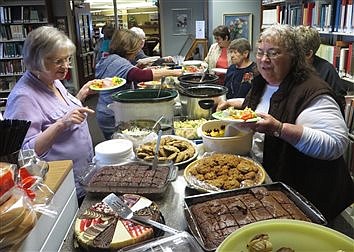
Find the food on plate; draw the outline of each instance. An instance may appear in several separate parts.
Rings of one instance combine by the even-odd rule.
[[[170,160],[175,163],[179,163],[187,160],[193,157],[196,152],[195,148],[189,141],[169,136],[164,136],[166,137],[162,137],[159,148],[158,160],[163,161]],[[146,160],[153,160],[156,147],[156,141],[152,141],[141,145],[136,149],[137,157]]]
[[[220,120],[238,121],[243,122],[254,122],[259,120],[260,119],[257,115],[252,109],[247,107],[243,110],[235,109],[234,107],[230,107],[227,109],[222,111],[218,111],[214,113],[213,112],[213,117]]]
[[[123,79],[120,78],[116,76],[114,76],[114,78],[113,76],[111,80],[113,84],[114,85],[119,85],[123,83]]]
[[[114,250],[153,238],[156,234],[154,229],[151,227],[136,223],[132,221],[118,217],[116,213],[106,204],[103,202],[99,202],[90,207],[78,216],[75,222],[74,232],[75,238],[81,247],[88,250],[94,251],[98,249]],[[125,194],[119,197],[134,211],[134,214],[157,221],[161,221],[161,214],[157,205],[157,204],[144,197],[133,194]]]
[[[270,238],[268,234],[257,234],[256,236],[251,239],[247,245],[247,248],[249,252],[272,252],[273,250],[273,246],[270,240]],[[276,252],[294,252],[294,250],[290,248],[286,247],[282,247],[278,249],[277,248]]]
[[[216,249],[226,237],[239,228],[248,224],[263,220],[272,219],[294,219],[312,222],[296,205],[285,193],[279,190],[269,190],[262,186],[252,188],[242,193],[235,195],[227,196],[220,198],[216,198],[191,205],[190,210],[206,248],[209,249]]]
[[[226,127],[225,125],[221,125],[220,128],[209,129],[202,132],[207,136],[214,137],[224,137],[225,133],[225,129]]]
[[[243,110],[238,110],[232,107],[231,106],[228,110],[229,116],[230,118],[235,119],[241,119],[245,121],[249,119],[257,118],[257,116],[255,112],[251,109],[247,107]]]
[[[144,164],[134,163],[132,164],[127,164],[115,166],[105,166],[95,172],[87,184],[87,190],[93,192],[91,191],[104,192],[122,192],[120,191],[135,193],[152,193],[159,192],[162,187],[165,186],[168,180],[169,172],[169,167],[165,166],[159,166],[152,170],[150,165]]]
[[[206,119],[202,118],[203,119],[189,120],[175,120],[173,124],[174,125],[174,129],[175,135],[176,135],[187,138],[188,139],[195,139],[199,138],[197,130],[203,123],[207,121]]]
[[[250,159],[230,154],[220,154],[216,153],[206,157],[204,157],[194,162],[187,167],[188,175],[193,176],[197,180],[223,190],[228,190],[250,186],[262,183],[264,179],[264,171],[257,163]]]
[[[115,76],[111,78],[101,79],[97,79],[93,80],[93,82],[90,86],[91,89],[97,89],[112,88],[117,87],[123,84],[124,83],[124,79],[120,78],[116,76]]]

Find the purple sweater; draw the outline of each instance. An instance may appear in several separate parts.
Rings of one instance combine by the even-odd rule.
[[[55,84],[67,103],[64,103],[56,97],[54,93],[29,71],[27,70],[17,83],[9,95],[4,117],[8,119],[18,119],[31,121],[31,125],[24,140],[22,149],[34,149],[35,143],[38,135],[45,130],[68,112],[74,109],[82,106],[81,102],[69,93],[59,80],[55,80]],[[46,161],[65,160],[73,160],[74,172],[77,193],[79,197],[84,195],[83,189],[79,186],[78,181],[79,176],[83,175],[83,169],[86,169],[93,156],[93,149],[87,121],[85,121],[81,124],[75,124],[61,133],[63,134],[58,137],[48,152],[44,153],[40,158]]]

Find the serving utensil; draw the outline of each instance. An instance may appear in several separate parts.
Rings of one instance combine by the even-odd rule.
[[[136,222],[150,225],[167,232],[172,234],[176,234],[180,232],[179,231],[172,228],[161,223],[142,217],[143,216],[134,215],[134,213],[131,209],[123,200],[113,193],[112,193],[105,197],[102,201],[112,208],[112,210],[116,212],[119,216],[125,219],[128,219]]]
[[[156,169],[158,164],[158,156],[159,150],[161,139],[162,134],[162,130],[159,130],[157,139],[155,151],[154,156],[152,167],[152,169]]]

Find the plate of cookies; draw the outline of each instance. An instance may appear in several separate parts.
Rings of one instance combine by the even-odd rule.
[[[262,184],[264,182],[266,175],[264,168],[258,163],[250,158],[242,156],[230,154],[212,153],[211,155],[203,157],[200,159],[194,161],[187,166],[184,171],[184,177],[188,186],[201,192],[213,192],[224,191],[253,186]]]
[[[164,135],[161,139],[159,150],[158,159],[160,161],[166,161],[171,160],[176,166],[180,166],[185,165],[196,159],[198,155],[197,147],[195,143],[183,137],[172,135]],[[154,159],[154,155],[156,147],[156,140],[152,140],[154,141],[147,142],[137,147],[135,151],[136,153],[136,157],[143,160],[147,161],[151,161]]]

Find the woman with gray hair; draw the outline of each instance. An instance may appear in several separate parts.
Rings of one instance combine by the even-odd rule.
[[[252,81],[254,77],[257,73],[257,67],[255,62],[250,59],[251,46],[248,40],[244,38],[240,38],[232,41],[231,42],[228,49],[231,55],[232,65],[228,69],[225,76],[225,80],[224,85],[228,88],[228,92],[226,95],[226,99],[245,97],[250,89]]]
[[[253,85],[241,108],[249,107],[257,112],[262,119],[250,127],[256,131],[257,144],[252,149],[256,152],[263,149],[262,164],[273,181],[281,181],[289,185],[306,197],[321,211],[328,220],[332,220],[354,201],[354,186],[343,157],[348,143],[348,130],[341,112],[341,105],[333,91],[326,82],[321,79],[305,59],[305,53],[293,27],[286,25],[273,25],[262,32],[257,42],[256,57],[257,66],[260,73],[254,80]]]
[[[66,76],[71,65],[71,57],[75,52],[75,45],[64,33],[53,27],[46,26],[42,26],[30,32],[24,43],[23,50],[23,60],[27,70],[16,84],[9,95],[4,117],[8,119],[18,119],[32,121],[23,143],[22,149],[34,149],[37,155],[45,161],[62,160],[67,159],[73,161],[73,168],[78,199],[80,203],[86,193],[79,184],[79,178],[82,173],[82,169],[86,168],[93,158],[93,151],[91,138],[86,118],[86,116],[95,112],[87,107],[83,107],[81,102],[91,93],[89,86],[92,82],[89,82],[82,87],[75,97],[70,94],[61,82]]]
[[[341,112],[340,102],[336,100],[335,94],[326,82],[322,80],[305,59],[305,54],[296,35],[295,29],[287,25],[276,24],[266,29],[261,33],[257,43],[255,56],[258,70],[260,74],[254,78],[251,89],[240,108],[250,107],[262,118],[258,122],[246,125],[255,131],[252,149],[252,155],[260,161],[273,181],[281,181],[292,187],[304,196],[318,208],[328,220],[332,220],[354,201],[354,188],[353,181],[346,166],[343,156],[348,143],[348,130]]]

